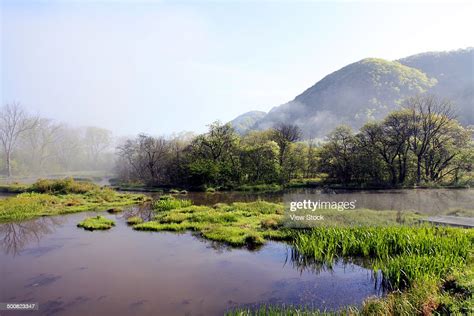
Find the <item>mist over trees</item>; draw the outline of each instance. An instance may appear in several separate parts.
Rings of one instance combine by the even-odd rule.
[[[456,119],[450,102],[430,95],[410,97],[399,110],[391,112],[383,119],[368,122],[357,131],[343,125],[335,127],[322,143],[303,139],[300,127],[291,124],[279,123],[272,128],[261,131],[252,131],[243,135],[237,134],[230,124],[211,123],[207,133],[199,135],[187,133],[167,137],[142,134],[116,142],[111,132],[99,127],[73,127],[47,118],[31,115],[18,103],[8,104],[0,108],[0,141],[2,174],[7,177],[62,175],[71,172],[98,171],[114,172],[120,182],[154,186],[193,188],[214,188],[231,189],[247,185],[286,184],[312,178],[313,182],[351,186],[393,187],[426,184],[457,184],[472,180],[474,160],[473,130],[462,126]]]
[[[112,133],[105,129],[97,127],[86,127],[76,128],[50,119],[32,115],[25,110],[18,102],[4,105],[0,109],[0,114],[1,174],[7,177],[32,176],[41,176],[57,174],[74,171],[104,171],[113,169],[114,149]]]
[[[118,157],[117,166],[118,177],[123,181],[134,182],[157,186],[175,186],[197,188],[215,187],[231,189],[244,185],[253,185],[277,183],[286,184],[299,179],[317,178],[325,182],[348,185],[401,186],[428,183],[457,184],[465,173],[472,173],[474,165],[474,154],[472,136],[473,131],[461,126],[454,116],[451,103],[429,95],[408,98],[401,109],[390,113],[382,120],[368,122],[357,132],[344,125],[336,127],[327,137],[325,142],[316,144],[312,141],[301,141],[301,131],[296,125],[280,123],[265,131],[254,131],[239,136],[230,125],[217,122],[210,125],[207,133],[186,139],[179,137],[169,138],[139,135],[135,138],[126,140],[117,150]]]

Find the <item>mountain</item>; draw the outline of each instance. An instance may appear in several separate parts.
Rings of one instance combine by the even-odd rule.
[[[251,111],[240,115],[233,120],[229,122],[236,131],[238,133],[243,134],[254,126],[256,122],[263,118],[266,114],[266,112],[260,111]]]
[[[357,129],[370,119],[381,119],[389,112],[398,108],[407,97],[422,93],[433,93],[452,100],[458,107],[458,116],[463,124],[474,124],[473,107],[473,70],[474,48],[467,49],[440,53],[426,53],[412,56],[395,61],[391,61],[374,58],[367,58],[344,67],[328,75],[288,103],[273,108],[251,126],[247,124],[247,128],[240,128],[241,133],[253,129],[265,129],[273,127],[277,123],[282,122],[296,124],[301,127],[306,138],[322,138],[338,124],[347,124]]]
[[[418,69],[429,76],[437,79],[438,83],[429,92],[449,99],[457,106],[458,117],[459,121],[464,124],[474,124],[474,48],[470,48],[447,52],[432,52],[419,54],[404,58],[398,61],[407,66]]]

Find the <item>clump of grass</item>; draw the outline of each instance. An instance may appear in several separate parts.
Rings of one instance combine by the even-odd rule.
[[[75,181],[73,178],[66,178],[62,179],[41,179],[31,185],[30,190],[37,193],[58,194],[82,194],[90,192],[99,190],[101,188],[99,186],[90,182]]]
[[[141,217],[137,216],[132,216],[127,219],[127,224],[132,225],[140,224],[144,222],[144,221]]]
[[[196,206],[185,200],[170,199],[156,201],[155,206],[158,204],[158,212],[153,221],[133,226],[137,230],[160,231],[182,231],[186,230],[199,231],[203,237],[211,240],[224,242],[233,246],[246,246],[253,247],[265,243],[266,239],[283,239],[288,238],[288,231],[284,229],[279,229],[281,219],[283,215],[283,205],[259,201],[248,203],[217,204],[213,207],[205,206]]]
[[[107,230],[111,228],[115,225],[114,221],[109,219],[102,216],[97,216],[95,217],[90,217],[85,219],[81,222],[77,224],[77,227],[85,228],[84,229],[93,231],[94,230]]]
[[[154,210],[158,212],[168,211],[173,209],[186,207],[192,205],[192,203],[190,200],[174,199],[176,198],[162,196],[159,200],[155,201],[153,205]]]
[[[206,187],[205,190],[206,193],[215,193],[217,190],[215,188],[211,187]]]

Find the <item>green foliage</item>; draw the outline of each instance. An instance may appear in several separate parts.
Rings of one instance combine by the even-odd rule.
[[[109,219],[102,216],[97,216],[95,217],[89,217],[77,224],[77,227],[85,228],[84,229],[93,231],[94,230],[107,230],[111,228],[115,225],[114,221]]]
[[[426,186],[439,185],[466,184],[470,181],[464,179],[464,175],[472,170],[472,145],[470,141],[472,131],[461,126],[452,116],[450,103],[431,96],[409,98],[404,109],[390,113],[383,121],[368,123],[361,128],[359,133],[355,134],[347,127],[341,126],[336,128],[328,137],[328,141],[322,147],[320,154],[320,171],[328,174],[330,181],[347,185],[355,184],[360,187],[367,185],[378,187],[387,186],[409,186],[414,184]]]

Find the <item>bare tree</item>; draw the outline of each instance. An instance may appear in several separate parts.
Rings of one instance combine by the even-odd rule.
[[[441,100],[431,95],[425,96],[416,96],[409,99],[408,100],[405,106],[411,113],[410,148],[416,157],[417,170],[416,173],[416,181],[419,185],[421,181],[422,175],[422,167],[423,159],[430,149],[433,139],[437,138],[444,129],[454,118],[454,114],[451,103],[446,100]]]
[[[51,160],[57,153],[54,149],[54,145],[57,144],[62,136],[64,129],[62,125],[56,124],[51,119],[39,118],[35,127],[25,133],[24,139],[25,143],[23,146],[28,148],[29,155],[31,160],[29,163],[31,169],[35,172],[45,172],[44,168],[47,161]]]
[[[279,159],[280,165],[283,165],[283,161],[289,145],[290,143],[295,142],[301,139],[302,135],[301,129],[296,125],[280,123],[274,127],[273,132],[273,140],[279,145],[280,151]]]
[[[37,118],[31,117],[26,113],[19,103],[15,102],[11,104],[7,104],[0,109],[0,140],[5,157],[6,168],[8,177],[12,177],[11,162],[11,157],[20,136],[25,132],[35,127],[37,123]]]
[[[122,145],[117,148],[117,153],[120,158],[124,162],[131,168],[130,173],[132,177],[136,177],[142,179],[151,184],[163,183],[166,172],[165,169],[170,150],[168,141],[167,141],[162,137],[154,137],[143,134],[139,134],[136,139],[128,140]]]
[[[112,142],[112,135],[111,131],[102,128],[94,127],[87,127],[84,138],[84,141],[89,158],[91,162],[95,162],[97,164],[99,161],[100,155],[110,147]]]

